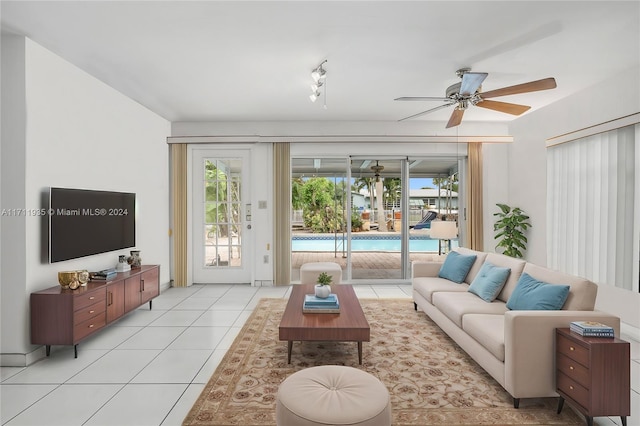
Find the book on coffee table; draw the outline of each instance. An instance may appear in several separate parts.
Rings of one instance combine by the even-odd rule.
[[[306,294],[304,299],[303,306],[303,313],[340,313],[340,309],[339,302],[336,294],[331,294],[326,298],[319,298],[312,294]]]

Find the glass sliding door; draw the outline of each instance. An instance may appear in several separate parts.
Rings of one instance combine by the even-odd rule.
[[[403,213],[407,211],[405,207],[406,201],[403,190],[405,158],[362,158],[353,156],[350,162],[352,218],[349,242],[350,252],[349,261],[352,280],[399,280],[405,278],[405,257],[403,247],[406,231],[403,225]]]
[[[457,179],[458,161],[456,157],[436,158],[417,158],[378,156],[352,156],[348,158],[292,158],[291,213],[292,282],[299,282],[299,268],[303,263],[328,261],[338,263],[343,270],[343,280],[356,283],[407,282],[410,278],[410,261],[426,260],[439,253],[440,241],[430,237],[431,220],[449,220],[458,223],[458,186]],[[457,247],[457,236],[446,242],[447,247]]]
[[[347,280],[347,239],[349,186],[346,178],[348,158],[329,158],[315,157],[313,158],[292,158],[292,167],[291,200],[291,248],[292,252],[291,267],[291,282],[299,281],[299,269],[302,264],[312,262],[334,262],[339,264],[343,270],[343,278]]]

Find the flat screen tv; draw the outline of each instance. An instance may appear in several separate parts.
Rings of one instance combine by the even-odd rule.
[[[50,187],[49,196],[49,261],[53,263],[128,248],[135,247],[135,220],[136,194],[132,193]]]

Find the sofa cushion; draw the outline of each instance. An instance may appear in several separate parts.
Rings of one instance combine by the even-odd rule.
[[[473,280],[481,268],[487,256],[487,253],[473,250],[463,247],[459,247],[454,250],[463,255],[473,255],[477,256],[475,261],[468,273],[464,282],[470,284]]]
[[[578,310],[589,311],[594,310],[596,297],[598,288],[596,284],[584,278],[567,274],[529,263],[526,263],[523,271],[538,280],[553,284],[564,284],[570,286],[569,294],[562,310]]]
[[[505,358],[504,329],[504,315],[480,314],[468,314],[463,317],[463,330],[470,336],[496,357],[500,361],[504,362]]]
[[[500,301],[496,301],[488,303],[471,293],[467,292],[438,292],[432,294],[432,304],[439,309],[442,313],[459,327],[462,328],[462,319],[465,314],[504,314],[507,310],[504,302]]]
[[[457,283],[462,283],[470,270],[477,257],[476,255],[462,255],[452,250],[447,256],[439,272],[439,277],[447,279]]]
[[[501,254],[495,253],[488,253],[485,260],[499,267],[509,268],[511,272],[497,298],[498,299],[506,302],[513,291],[514,290],[526,264],[524,260],[515,258]]]
[[[413,290],[418,293],[430,303],[432,303],[432,293],[443,291],[448,292],[466,292],[468,288],[468,285],[464,283],[458,284],[446,279],[437,277],[415,277],[412,281]]]
[[[570,287],[568,285],[552,284],[547,283],[535,279],[526,273],[523,273],[515,289],[507,302],[507,308],[511,310],[560,310],[564,304],[568,296]]]
[[[472,282],[468,290],[470,292],[478,296],[488,302],[492,302],[497,297],[505,283],[510,273],[510,269],[496,266],[487,261],[485,261],[481,269]]]

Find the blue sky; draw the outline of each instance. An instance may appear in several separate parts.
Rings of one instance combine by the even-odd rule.
[[[429,187],[434,188],[433,183],[431,178],[410,178],[410,189],[420,189],[424,187]]]

